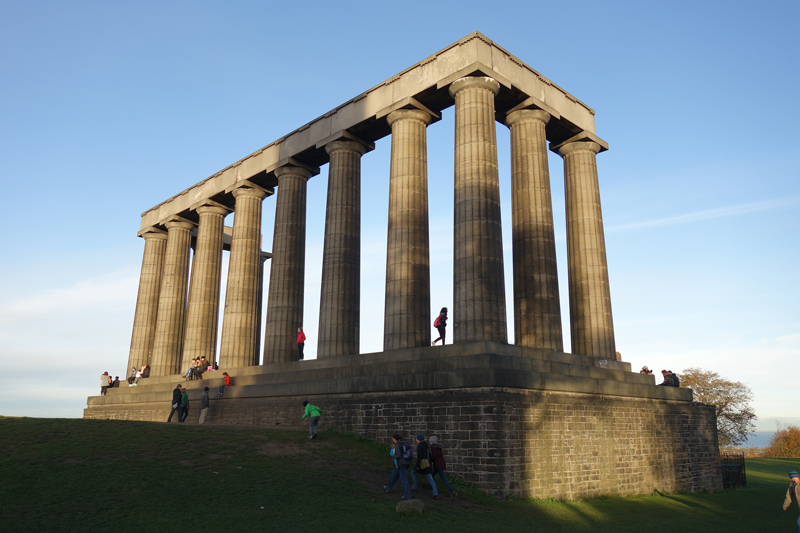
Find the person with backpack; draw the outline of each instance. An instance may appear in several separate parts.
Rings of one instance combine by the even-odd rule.
[[[398,434],[392,435],[393,446],[389,454],[393,457],[394,469],[390,478],[389,484],[383,487],[385,492],[389,493],[395,482],[399,479],[404,490],[404,494],[403,499],[411,499],[411,495],[408,481],[407,470],[411,464],[413,459],[413,451],[411,445]]]
[[[451,487],[445,475],[446,465],[441,445],[438,442],[438,438],[434,436],[429,437],[430,449],[433,471],[433,478],[438,474],[445,486],[450,491],[452,499],[458,496],[457,492]]]
[[[670,370],[668,370],[668,372],[672,379],[672,385],[670,386],[676,387],[680,387],[680,381],[679,377],[675,373]]]
[[[412,471],[412,485],[411,492],[417,492],[417,472],[426,477],[432,487],[433,493],[432,499],[438,499],[438,492],[436,484],[432,474],[433,471],[429,445],[425,440],[424,435],[420,434],[415,437],[415,441],[417,445],[417,456],[415,468]]]
[[[439,333],[439,337],[431,342],[433,347],[436,343],[436,342],[440,340],[442,341],[442,345],[446,344],[445,340],[446,334],[447,315],[448,311],[446,307],[443,307],[440,312],[438,316],[434,321],[433,326],[437,329]]]
[[[318,407],[311,405],[308,401],[304,401],[303,405],[305,409],[304,414],[301,419],[305,419],[306,417],[310,417],[309,424],[309,434],[308,439],[315,439],[317,436],[317,426],[322,413],[322,410]]]

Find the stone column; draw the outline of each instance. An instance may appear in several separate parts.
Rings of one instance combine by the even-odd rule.
[[[360,185],[361,178],[360,165],[361,156],[366,152],[366,147],[356,142],[348,141],[334,141],[325,146],[330,158],[322,272],[317,357],[321,358],[359,353],[360,291],[360,218],[361,214]]]
[[[172,221],[166,223],[168,235],[162,280],[160,292],[151,369],[151,376],[161,376],[178,374],[180,370],[188,281],[191,232],[193,224],[185,221]]]
[[[420,110],[398,110],[388,115],[387,119],[392,129],[387,255],[384,330],[384,350],[428,346],[431,338],[430,305],[430,272],[426,128],[432,117],[427,113]]]
[[[151,231],[144,234],[145,246],[139,285],[128,365],[126,372],[129,376],[131,367],[141,368],[144,364],[151,364],[151,358],[155,335],[157,314],[167,240],[167,235],[159,231]]]
[[[563,345],[552,207],[545,126],[550,118],[550,114],[540,110],[524,109],[507,115],[507,123],[511,133],[512,232],[513,252],[515,344],[525,346],[563,352]]]
[[[488,340],[506,343],[507,336],[501,221],[494,106],[494,96],[499,92],[499,85],[495,80],[485,77],[466,77],[455,81],[450,87],[449,92],[455,99],[455,185],[454,244],[454,303],[453,318],[455,342]]]
[[[614,360],[616,353],[612,316],[605,244],[596,162],[596,155],[602,147],[594,142],[573,142],[556,148],[558,153],[564,158],[570,310],[572,353]]]
[[[199,223],[195,251],[193,258],[189,292],[182,368],[189,368],[192,358],[199,358],[203,356],[212,364],[215,360],[219,311],[224,217],[230,212],[223,207],[207,205],[198,207]]]
[[[220,350],[220,368],[228,369],[253,365],[255,355],[258,297],[258,273],[260,262],[260,250],[262,207],[262,201],[266,194],[263,190],[242,186],[232,191],[235,201],[235,209],[226,294]]]
[[[275,174],[278,179],[278,186],[274,232],[264,345],[263,364],[298,360],[296,345],[297,328],[302,327],[303,311],[306,224],[306,203],[307,181],[311,176],[311,172],[302,168],[287,166],[276,169]]]

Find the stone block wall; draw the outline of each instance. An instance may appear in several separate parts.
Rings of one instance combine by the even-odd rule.
[[[418,433],[438,436],[445,449],[448,471],[499,497],[511,496],[567,499],[611,494],[622,495],[666,491],[722,490],[714,407],[691,402],[517,389],[485,387],[433,391],[409,391],[308,396],[225,398],[212,400],[207,423],[234,424],[302,429],[302,400],[307,399],[324,410],[321,427],[352,432],[389,443],[391,435],[397,432],[410,441]],[[169,412],[169,399],[161,403],[131,403],[87,408],[84,418],[93,418],[165,421]],[[197,402],[192,401],[189,422],[198,420]]]

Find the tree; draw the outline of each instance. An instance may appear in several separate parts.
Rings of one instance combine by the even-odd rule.
[[[737,445],[745,442],[748,435],[753,434],[755,427],[752,421],[757,418],[750,404],[753,394],[750,388],[740,382],[733,382],[721,377],[718,373],[693,367],[684,370],[680,376],[681,385],[692,390],[694,401],[715,406],[716,410],[719,445],[724,446]]]
[[[769,445],[764,452],[764,457],[788,457],[793,458],[800,457],[800,427],[791,425],[781,429],[780,425],[776,432],[772,437]]]

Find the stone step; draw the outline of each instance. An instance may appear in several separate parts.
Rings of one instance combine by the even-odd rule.
[[[610,369],[554,362],[510,355],[484,353],[422,359],[417,357],[396,357],[382,364],[335,366],[326,365],[326,360],[245,368],[243,372],[233,375],[234,387],[226,388],[225,397],[245,397],[332,394],[412,390],[438,390],[468,387],[503,387],[674,400],[691,401],[691,390],[655,386],[653,377]],[[133,387],[112,388],[106,396],[89,398],[89,405],[99,405],[150,402],[164,402],[170,391],[182,378],[171,375],[170,380]],[[183,382],[192,400],[198,400],[204,386],[209,386],[213,398],[222,382],[221,372],[214,372],[214,378]],[[269,372],[270,367],[287,366],[279,372]]]
[[[239,368],[229,372],[234,379],[234,383],[240,385],[262,383],[271,383],[307,381],[377,375],[408,373],[409,368],[425,365],[428,371],[453,371],[472,368],[487,368],[495,361],[502,361],[502,365],[523,372],[532,372],[558,374],[567,376],[586,377],[641,384],[654,384],[653,377],[612,369],[553,361],[552,352],[544,352],[545,358],[541,359],[493,353],[464,354],[462,350],[443,350],[439,353],[424,349],[394,351],[390,357],[376,357],[350,356]],[[190,389],[222,385],[221,371],[205,372],[203,380],[186,381],[180,376],[166,376],[141,380],[138,387],[122,387],[118,390],[112,389],[108,394],[135,394],[148,392],[152,386],[173,388],[176,383],[182,382]],[[578,357],[579,362],[592,362],[590,358]],[[541,355],[530,351],[527,355]],[[357,364],[365,360],[370,364]],[[339,364],[331,365],[332,360]]]

